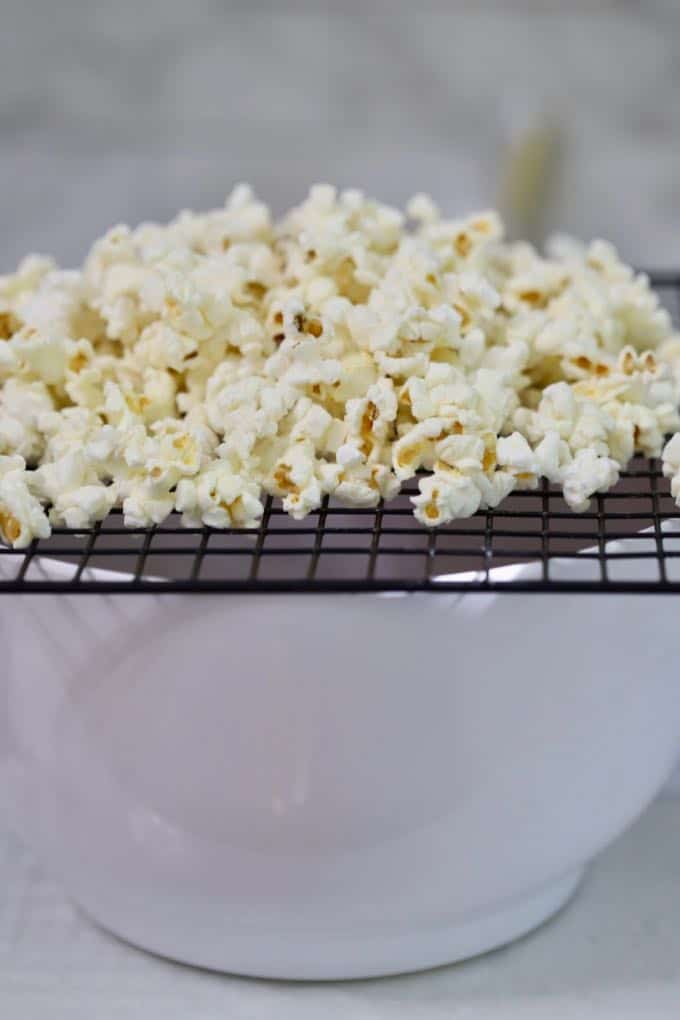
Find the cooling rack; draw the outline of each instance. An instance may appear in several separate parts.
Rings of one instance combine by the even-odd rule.
[[[347,509],[327,499],[317,512],[297,523],[284,513],[278,501],[268,498],[258,529],[222,531],[183,528],[175,514],[157,528],[125,529],[120,511],[86,533],[56,527],[50,539],[37,541],[21,554],[0,546],[0,593],[270,592],[461,591],[651,593],[680,592],[680,514],[657,462],[637,456],[614,490],[595,497],[587,513],[575,514],[565,504],[558,490],[544,482],[539,490],[516,493],[496,510],[479,512],[474,517],[430,531],[413,520],[409,497],[417,492],[415,484],[406,487],[396,500],[373,509]],[[680,308],[680,273],[649,274],[663,302],[677,319]]]

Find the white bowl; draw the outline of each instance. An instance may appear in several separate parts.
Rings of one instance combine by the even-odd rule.
[[[351,978],[420,969],[467,957],[511,940],[545,920],[571,896],[588,862],[641,812],[670,774],[680,744],[680,689],[673,659],[679,603],[667,596],[470,594],[243,595],[126,595],[26,596],[4,599],[0,623],[6,693],[1,765],[11,813],[21,832],[82,908],[102,925],[137,945],[185,962],[242,974],[299,979]],[[58,576],[65,566],[43,560],[38,568]],[[496,579],[536,567],[502,568]],[[569,574],[574,562],[552,565]]]

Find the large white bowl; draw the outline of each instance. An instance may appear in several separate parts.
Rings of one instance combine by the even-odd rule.
[[[1,602],[5,730],[0,747],[9,810],[21,832],[81,907],[104,926],[140,946],[183,961],[241,974],[304,979],[349,978],[419,969],[467,957],[508,941],[541,923],[571,896],[588,862],[634,819],[662,786],[677,757],[680,740],[680,696],[675,655],[679,602],[668,596],[469,594],[379,595],[146,595],[20,596]],[[66,567],[43,560],[38,568],[57,575]]]

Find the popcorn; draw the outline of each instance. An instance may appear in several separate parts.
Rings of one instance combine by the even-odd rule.
[[[433,527],[448,523],[454,519],[470,517],[479,509],[482,495],[473,480],[454,471],[443,471],[439,470],[419,481],[419,495],[411,498],[416,518],[428,527]]]
[[[590,498],[594,493],[605,491],[617,483],[619,475],[619,468],[616,462],[606,456],[599,456],[593,449],[580,449],[570,464],[565,468],[563,476],[563,489],[565,501],[573,509],[580,512],[587,510],[590,502]]]
[[[95,471],[88,462],[84,450],[77,448],[73,448],[57,459],[45,463],[31,474],[32,487],[46,503],[56,507],[60,498],[89,484],[96,484],[98,480]]]
[[[338,478],[336,487],[331,490],[340,501],[350,506],[363,507],[374,507],[381,499],[388,501],[392,499],[398,494],[400,487],[400,482],[387,465],[379,464],[354,465],[342,471]]]
[[[24,469],[22,459],[13,457],[0,457],[0,537],[2,541],[18,549],[26,548],[33,539],[47,538],[50,534],[50,524],[38,499],[30,492],[27,482],[27,474]]]
[[[413,476],[422,467],[431,468],[434,460],[434,442],[443,439],[451,432],[456,433],[460,427],[455,420],[433,417],[415,425],[392,446],[392,464],[395,475],[401,480],[405,480]]]
[[[538,473],[554,484],[561,484],[564,479],[564,471],[573,460],[568,443],[562,439],[557,431],[549,431],[535,448],[534,453],[538,467]]]
[[[176,497],[162,486],[148,480],[144,480],[130,486],[122,503],[125,526],[133,528],[145,528],[160,524],[165,520],[176,506]],[[224,524],[219,526],[228,526]]]
[[[264,510],[259,498],[260,492],[259,486],[235,472],[226,461],[214,461],[195,478],[181,480],[176,489],[175,508],[183,514],[183,523],[190,527],[197,527],[203,524],[213,528],[245,527],[252,528],[257,526]],[[130,508],[131,513],[138,509],[139,500],[134,500]]]
[[[522,483],[522,487],[532,488],[537,485],[540,470],[537,458],[526,439],[519,432],[514,432],[510,436],[499,438],[496,445],[496,459],[498,464]]]
[[[351,506],[370,507],[396,496],[403,482],[423,471],[413,502],[415,517],[429,528],[497,505],[516,489],[536,487],[541,477],[562,488],[569,506],[584,511],[593,493],[608,489],[635,451],[659,457],[680,505],[680,447],[666,435],[680,431],[680,340],[644,276],[634,274],[605,241],[586,246],[561,239],[542,257],[530,245],[504,243],[502,223],[492,211],[448,221],[426,195],[414,196],[404,214],[352,190],[319,185],[278,224],[246,185],[237,186],[222,208],[205,213],[182,212],[168,225],[114,226],[91,250],[81,270],[63,271],[48,260],[32,256],[0,281],[0,529],[4,541],[20,546],[49,533],[50,523],[84,530],[119,507],[128,526],[155,526],[176,510],[187,526],[256,527],[262,516],[264,495],[276,496],[295,519],[317,510],[326,496]]]
[[[428,224],[436,222],[439,218],[440,214],[438,208],[429,196],[423,193],[418,193],[409,200],[406,209],[408,216],[415,220],[419,221],[423,224]]]
[[[0,395],[0,454],[15,453],[21,455],[28,462],[36,461],[43,452],[44,442],[39,423],[42,414],[54,409],[54,401],[46,385],[40,380],[27,381],[20,377],[8,379],[3,385]]]
[[[55,524],[62,524],[69,528],[86,530],[96,522],[103,520],[110,512],[116,502],[117,495],[114,487],[100,484],[90,484],[81,486],[68,492],[60,493],[54,501],[49,515],[50,523]]]
[[[438,442],[435,448],[437,460],[447,465],[455,468],[462,473],[477,472],[483,471],[487,452],[484,441],[479,435],[451,434]]]
[[[378,451],[385,446],[390,429],[397,416],[397,399],[391,379],[384,379],[370,386],[365,397],[347,400],[345,419],[349,436],[364,457],[373,461],[378,459]]]
[[[317,470],[316,452],[313,441],[299,437],[276,463],[268,481],[268,488],[283,499],[283,508],[296,519],[300,519],[320,506],[324,492]]]

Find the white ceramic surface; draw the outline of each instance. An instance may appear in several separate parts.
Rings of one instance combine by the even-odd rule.
[[[678,602],[666,596],[443,594],[253,596],[147,595],[23,596],[3,601],[0,627],[6,665],[1,760],[4,786],[17,827],[87,913],[137,945],[192,963],[243,974],[309,979],[356,977],[424,968],[480,952],[525,932],[558,908],[571,893],[585,864],[639,814],[671,772],[680,740],[680,691],[672,661]],[[43,562],[41,569],[60,572],[62,565]]]

